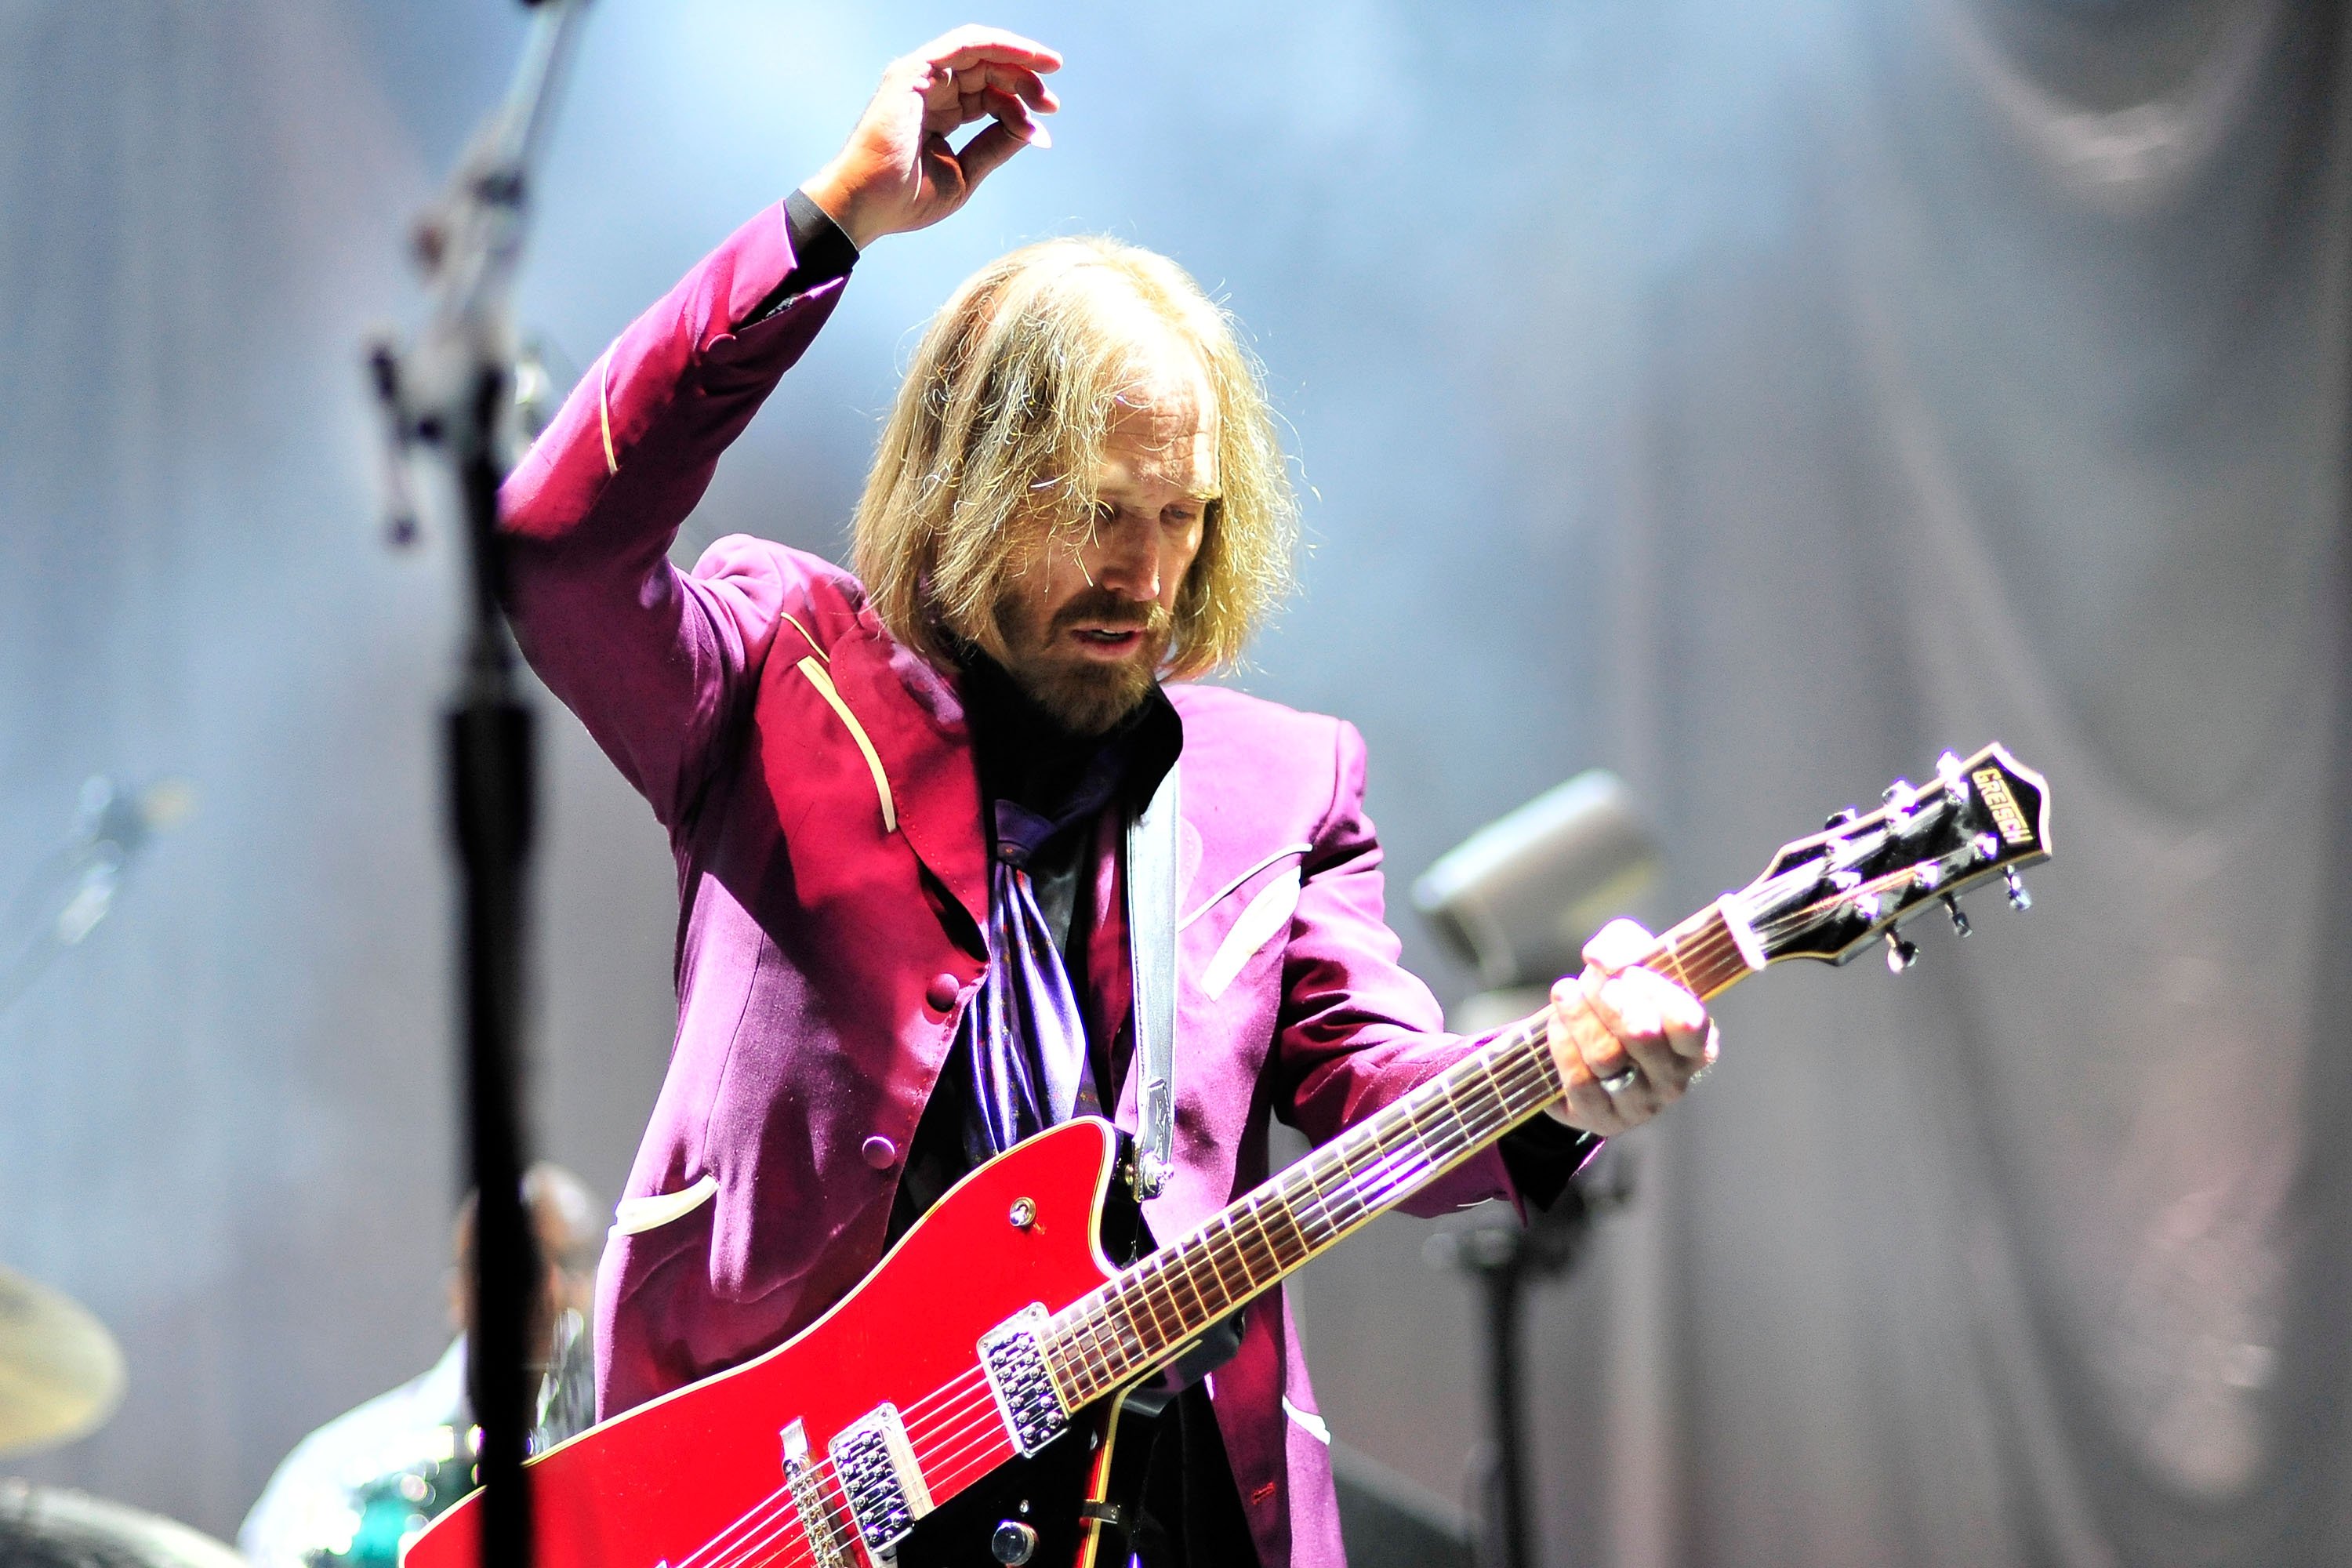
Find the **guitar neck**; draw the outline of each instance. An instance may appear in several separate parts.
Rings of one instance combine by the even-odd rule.
[[[1073,1410],[1165,1364],[1212,1326],[1318,1255],[1560,1099],[1565,1088],[1546,1042],[1546,1013],[1538,1013],[1507,1028],[1487,1045],[1279,1173],[1181,1240],[1159,1250],[1055,1316],[1045,1343],[1054,1379]],[[1663,935],[1643,964],[1679,981],[1703,1000],[1717,994],[1754,970],[1754,947],[1717,901]]]

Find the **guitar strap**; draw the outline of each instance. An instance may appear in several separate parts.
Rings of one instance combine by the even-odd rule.
[[[1139,1199],[1155,1198],[1163,1190],[1171,1168],[1174,1113],[1173,1058],[1177,1008],[1177,953],[1180,844],[1180,765],[1172,763],[1144,809],[1129,821],[1126,837],[1127,920],[1130,951],[1134,1067],[1141,1072],[1139,1087],[1139,1141],[1135,1188]]]

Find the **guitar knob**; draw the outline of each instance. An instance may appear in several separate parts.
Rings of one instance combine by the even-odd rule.
[[[2032,895],[2016,869],[2012,867],[2004,868],[2003,876],[2009,900],[2013,909],[2021,912],[2031,909],[2032,904]]]
[[[1019,1521],[1007,1520],[1000,1522],[992,1539],[991,1552],[995,1562],[1012,1568],[1029,1563],[1038,1543],[1038,1533],[1034,1527]]]
[[[1902,974],[1916,963],[1919,952],[1917,947],[1891,930],[1885,933],[1887,966],[1892,973]]]
[[[1945,894],[1941,900],[1947,910],[1956,932],[1961,937],[1966,938],[1973,932],[1971,923],[1953,895]]]

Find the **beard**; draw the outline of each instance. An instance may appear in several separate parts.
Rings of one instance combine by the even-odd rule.
[[[998,629],[1006,651],[1003,665],[1024,692],[1058,722],[1078,735],[1102,735],[1135,710],[1150,692],[1171,638],[1171,617],[1159,604],[1139,605],[1097,587],[1082,591],[1041,626],[1029,601],[1012,597],[998,605]],[[1111,663],[1089,658],[1070,648],[1070,630],[1081,622],[1141,630],[1139,647],[1126,658]]]

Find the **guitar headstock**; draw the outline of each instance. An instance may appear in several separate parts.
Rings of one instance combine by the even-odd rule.
[[[1945,752],[1932,779],[1916,786],[1899,779],[1885,792],[1882,806],[1864,815],[1851,808],[1832,817],[1822,832],[1783,846],[1759,879],[1724,901],[1742,918],[1756,949],[1749,962],[1810,958],[1835,964],[1850,962],[1875,941],[1884,940],[1889,967],[1900,973],[1916,954],[1897,928],[1932,907],[1942,907],[1962,936],[1970,929],[1958,896],[1999,879],[2012,905],[2021,910],[2032,903],[2018,871],[2050,858],[2048,784],[1996,742],[1965,760]]]

